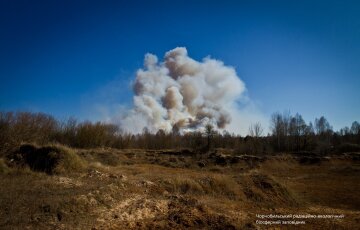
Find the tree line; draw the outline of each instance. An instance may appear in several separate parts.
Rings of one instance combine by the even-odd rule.
[[[264,154],[284,152],[314,151],[325,154],[333,152],[360,151],[360,124],[356,120],[348,127],[335,131],[324,116],[317,118],[312,122],[306,123],[300,114],[292,115],[288,112],[281,113],[277,112],[272,115],[270,121],[270,133],[264,135],[264,129],[260,123],[250,124],[248,135],[244,136],[232,134],[226,131],[220,132],[216,130],[210,124],[206,126],[203,132],[196,131],[182,134],[175,130],[169,133],[160,130],[155,133],[151,133],[145,128],[141,134],[133,134],[125,133],[116,125],[102,122],[78,121],[72,117],[64,121],[59,121],[49,114],[26,112],[0,112],[0,152],[6,151],[21,143],[35,143],[40,145],[50,143],[58,143],[77,148],[90,148],[107,147],[123,149],[128,148],[151,149],[191,148],[197,151],[207,151],[212,148],[222,148],[231,149],[243,154]]]

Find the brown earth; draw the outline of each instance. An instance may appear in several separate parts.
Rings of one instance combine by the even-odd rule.
[[[188,150],[179,151],[171,150],[156,151],[100,149],[90,150],[77,150],[56,146],[34,147],[24,146],[0,158],[0,229],[294,229],[358,229],[360,222],[360,161],[358,152],[332,156],[300,155],[283,154],[263,157],[246,155],[226,154],[221,149],[207,154],[195,154]],[[256,216],[269,214],[330,215],[345,215],[340,218],[324,218],[280,219],[284,220],[304,220],[305,224],[294,225],[288,224],[277,224],[269,225],[257,224],[257,220],[270,220],[274,221],[279,219],[262,219]]]

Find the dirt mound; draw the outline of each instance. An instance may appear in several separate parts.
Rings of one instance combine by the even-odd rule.
[[[216,213],[200,202],[196,199],[189,196],[175,195],[169,195],[160,199],[154,199],[149,197],[138,195],[136,195],[118,202],[113,203],[110,209],[97,209],[100,213],[95,229],[235,229],[234,220],[226,216]]]
[[[233,222],[226,217],[222,215],[217,214],[210,211],[203,205],[199,203],[196,199],[183,197],[174,196],[171,200],[168,205],[169,211],[165,217],[167,224],[166,228],[179,229],[185,228],[198,229],[237,229],[231,222]]]
[[[78,169],[83,167],[83,163],[79,157],[71,150],[61,146],[50,146],[38,147],[29,144],[25,144],[20,146],[17,150],[7,156],[7,161],[10,166],[28,166],[31,170],[36,171],[44,172],[48,174],[51,174],[65,170],[72,169]]]
[[[248,200],[252,201],[256,203],[261,203],[262,205],[267,204],[272,207],[281,204],[296,205],[297,203],[285,186],[282,185],[266,175],[262,174],[253,174],[248,177],[243,183],[244,193]]]
[[[353,161],[360,161],[360,153],[358,152],[352,152],[344,154],[346,158],[349,158]]]
[[[308,165],[319,164],[321,163],[322,159],[321,157],[311,157],[305,156],[303,157],[299,157],[298,160],[299,163],[302,164]]]
[[[320,155],[316,153],[311,151],[298,151],[290,153],[295,156],[310,157],[315,157]]]
[[[120,162],[120,156],[112,151],[104,150],[81,150],[79,153],[79,155],[85,159],[90,162],[98,162],[104,165],[111,166],[117,166]]]
[[[360,145],[358,144],[345,143],[335,147],[334,152],[337,153],[356,152],[360,152]]]
[[[167,212],[157,216],[148,223],[144,222],[136,224],[137,228],[143,224],[145,228],[152,229],[237,229],[235,225],[232,224],[234,221],[223,215],[218,214],[211,211],[205,206],[200,203],[195,199],[190,197],[178,196],[170,196],[167,205]]]
[[[213,160],[215,164],[224,166],[227,165],[232,164],[236,164],[242,161],[243,162],[252,167],[256,167],[259,163],[263,162],[267,159],[264,157],[262,157],[250,155],[242,155],[236,156],[221,154],[215,153],[213,153],[209,155],[209,158]]]
[[[190,156],[195,155],[195,152],[192,151],[188,149],[183,149],[178,151],[168,150],[159,152],[162,154],[169,155],[185,156]]]

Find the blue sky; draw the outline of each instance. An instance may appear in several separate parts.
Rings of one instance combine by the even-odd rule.
[[[249,96],[267,118],[274,112],[288,110],[294,113],[299,112],[308,121],[324,115],[337,130],[360,119],[360,3],[355,1],[208,1],[35,1],[1,0],[0,5],[0,110],[17,110],[40,111],[52,114],[59,118],[73,116],[83,119],[97,120],[101,118],[96,109],[98,105],[111,106],[131,106],[132,94],[130,84],[136,70],[142,66],[144,54],[150,52],[162,57],[165,52],[178,46],[185,46],[192,58],[200,60],[208,55],[236,68],[239,77],[245,82]]]

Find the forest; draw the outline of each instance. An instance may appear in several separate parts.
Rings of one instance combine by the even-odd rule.
[[[324,116],[317,118],[312,122],[306,123],[300,114],[293,115],[288,112],[271,114],[269,132],[264,134],[264,128],[261,123],[249,124],[248,134],[244,136],[232,134],[226,131],[218,131],[210,123],[201,131],[182,133],[174,126],[173,131],[169,133],[159,130],[154,134],[145,127],[141,134],[134,134],[124,133],[118,125],[102,122],[78,121],[74,118],[70,118],[64,121],[57,120],[52,116],[44,113],[22,112],[0,112],[0,151],[4,152],[22,143],[32,143],[42,145],[52,143],[56,143],[75,148],[100,148],[135,149],[179,149],[188,148],[201,153],[213,148],[231,149],[240,154],[252,154],[257,155],[287,152],[298,152],[311,151],[322,154],[360,151],[360,124],[356,120],[348,127],[335,131]]]

